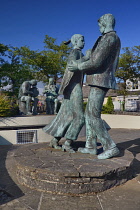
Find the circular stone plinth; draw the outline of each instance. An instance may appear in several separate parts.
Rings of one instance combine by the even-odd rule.
[[[24,185],[33,189],[40,191],[55,193],[64,194],[72,194],[74,195],[97,192],[103,191],[126,182],[126,181],[132,177],[132,173],[131,166],[133,161],[133,157],[132,153],[127,150],[123,151],[123,149],[118,157],[105,160],[98,160],[96,155],[82,154],[78,152],[70,154],[70,153],[57,150],[50,148],[48,143],[41,144],[27,145],[18,148],[15,152],[14,156],[16,163],[17,177],[19,182]]]

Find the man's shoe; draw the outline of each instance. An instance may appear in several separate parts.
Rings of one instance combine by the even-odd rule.
[[[58,143],[59,141],[55,138],[54,137],[51,141],[49,146],[56,149],[61,149],[61,148]]]
[[[78,153],[79,152],[87,154],[90,154],[97,155],[97,149],[90,148],[86,148],[85,146],[85,148],[79,147],[78,149]]]
[[[37,112],[33,112],[33,115],[38,115],[38,113]]]
[[[75,150],[70,146],[64,144],[62,147],[62,151],[66,151],[70,153],[75,153]]]
[[[118,148],[116,147],[109,149],[105,151],[97,156],[99,160],[100,159],[106,159],[111,158],[118,155],[120,153]]]

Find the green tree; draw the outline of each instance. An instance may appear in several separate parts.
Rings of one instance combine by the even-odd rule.
[[[27,68],[27,66],[22,63],[21,62],[20,56],[16,54],[17,48],[10,46],[10,48],[9,46],[5,52],[4,52],[1,64],[0,75],[0,86],[1,88],[5,86],[9,85],[8,91],[9,95],[17,95],[20,86],[23,81],[28,80],[33,78],[33,75],[29,68]]]
[[[2,65],[5,61],[4,58],[6,51],[7,53],[8,48],[9,47],[1,43],[0,44],[0,69]]]
[[[4,56],[6,51],[8,50],[8,46],[4,45],[5,44],[0,43],[0,56]]]
[[[131,48],[129,47],[127,47],[123,48],[124,53],[120,55],[118,68],[116,72],[116,76],[118,80],[120,88],[118,91],[119,94],[123,95],[123,112],[125,108],[125,99],[127,94],[128,96],[128,91],[126,87],[126,82],[128,79],[133,82],[139,78],[140,76],[140,46],[135,46]]]
[[[39,50],[35,51],[29,49],[29,47],[25,46],[20,48],[17,52],[17,54],[21,55],[23,64],[30,67],[31,71],[33,72],[35,77],[39,80],[45,82],[47,81],[49,77],[53,76],[55,79],[55,80],[62,75],[63,75],[65,67],[66,67],[66,60],[68,55],[71,48],[64,44],[64,42],[63,41],[60,45],[56,44],[56,39],[48,36],[49,35],[46,35],[44,41],[44,50],[40,51]]]
[[[39,81],[47,82],[49,77],[53,76],[55,80],[61,76],[64,72],[65,66],[66,68],[66,60],[68,55],[71,48],[64,44],[63,41],[59,46],[56,42],[56,39],[48,36],[49,35],[46,35],[44,41],[44,50],[41,51],[37,50],[30,50],[30,48],[26,46],[24,46],[19,48],[10,46],[6,46],[2,44],[0,44],[0,56],[1,54],[0,61],[0,86],[1,88],[7,85],[10,85],[8,91],[9,95],[17,95],[19,88],[19,87],[23,81],[32,79],[33,78],[37,79]]]

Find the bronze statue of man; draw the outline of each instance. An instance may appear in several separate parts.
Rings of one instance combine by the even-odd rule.
[[[118,62],[120,50],[121,43],[119,38],[114,30],[115,23],[115,19],[112,14],[106,14],[101,17],[98,21],[99,28],[102,35],[97,40],[91,51],[91,56],[89,60],[85,62],[77,64],[75,61],[73,64],[69,64],[68,69],[70,71],[84,71],[87,75],[87,83],[90,87],[90,91],[87,105],[85,113],[86,123],[86,143],[85,148],[79,148],[79,152],[93,154],[97,154],[96,143],[98,137],[103,147],[104,152],[98,155],[98,159],[106,159],[118,155],[119,151],[114,141],[111,139],[101,118],[101,112],[104,99],[106,94],[109,89],[116,89],[116,83],[114,74],[116,70]]]
[[[19,91],[18,99],[19,101],[19,105],[20,113],[22,114],[29,115],[33,115],[31,114],[36,115],[37,113],[37,106],[38,100],[37,95],[38,97],[39,92],[36,86],[37,85],[37,81],[33,79],[34,80],[28,81],[24,81],[21,85]],[[31,102],[33,102],[33,107],[31,106]]]

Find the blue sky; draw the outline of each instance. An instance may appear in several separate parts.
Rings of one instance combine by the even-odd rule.
[[[0,37],[0,43],[6,44],[10,44],[13,46],[18,47],[26,45],[30,47],[30,49],[35,50],[43,50],[43,42],[45,35],[48,35],[57,38],[57,42],[58,44],[65,40],[68,40],[74,33],[79,33],[85,36],[85,47],[83,50],[83,52],[92,47],[94,43],[100,34],[98,26],[97,21],[103,14],[107,13],[111,13],[115,16],[116,20],[116,25],[115,29],[121,40],[122,47],[130,47],[140,45],[140,0],[116,0],[118,1],[110,0],[69,0],[71,1],[63,0],[0,0],[1,9],[0,16],[0,30],[1,28]]]
[[[115,16],[116,20],[116,25],[115,29],[120,38],[122,43],[122,47],[140,45],[140,27],[139,23],[140,19],[140,0],[116,0],[118,1],[110,0],[73,0],[69,1],[63,0],[0,0],[1,5],[0,20],[1,29],[0,36],[0,42],[4,44],[10,44],[19,47],[25,45],[29,46],[30,49],[37,50],[37,49],[42,50],[44,45],[43,46],[43,41],[46,34],[55,38],[57,38],[58,44],[62,41],[67,40],[74,34],[77,33],[83,34],[85,37],[85,47],[83,52],[88,49],[92,47],[98,36],[100,35],[97,23],[99,17],[106,13],[111,13]]]

